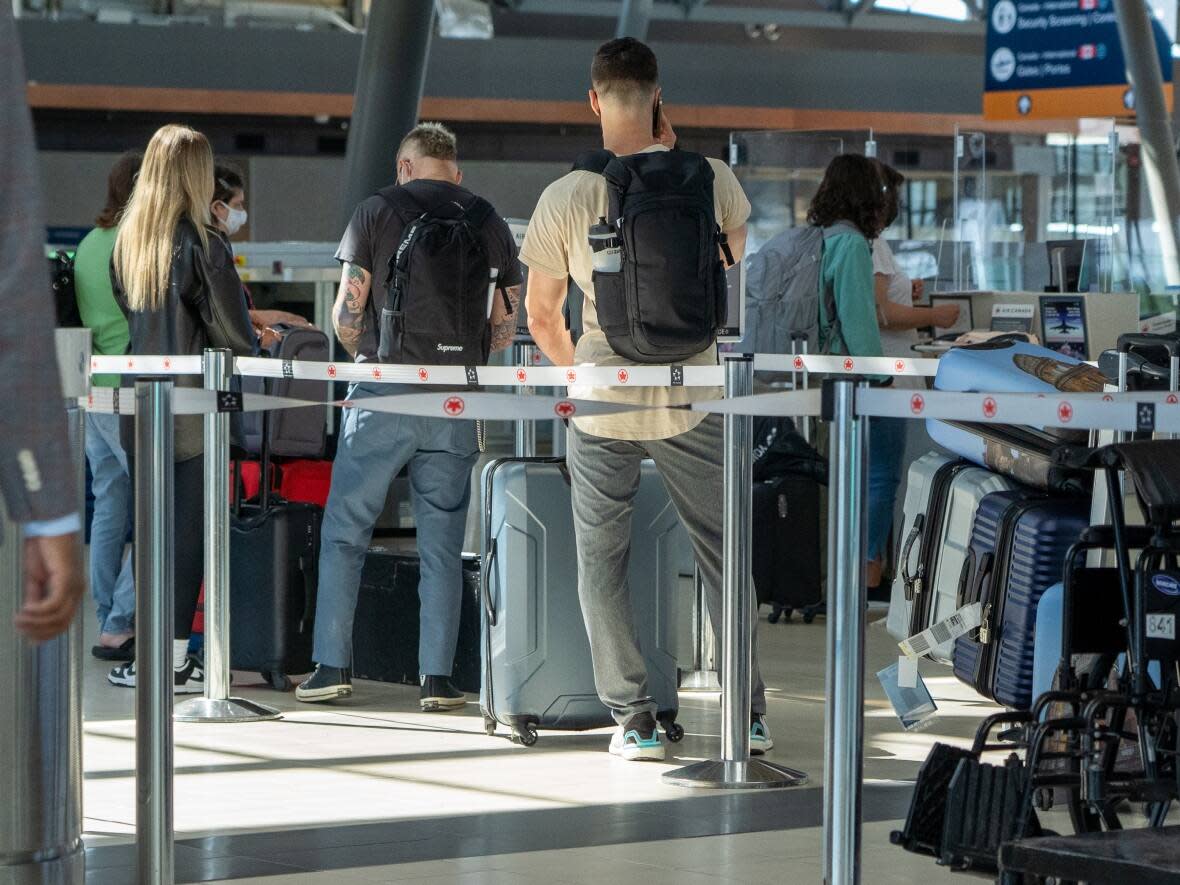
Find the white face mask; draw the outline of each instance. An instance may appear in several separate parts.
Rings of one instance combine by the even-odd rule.
[[[248,218],[248,213],[243,209],[236,209],[228,205],[223,203],[226,207],[227,211],[227,215],[222,223],[225,227],[228,235],[233,236],[244,226]]]

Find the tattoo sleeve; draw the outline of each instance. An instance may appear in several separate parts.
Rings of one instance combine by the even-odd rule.
[[[361,338],[366,330],[365,323],[365,308],[368,300],[370,287],[370,274],[362,268],[352,264],[346,264],[333,315],[333,324],[337,336],[348,352],[355,358]]]
[[[491,351],[496,352],[505,349],[512,343],[516,331],[520,298],[520,285],[501,290],[507,295],[509,302],[512,306],[512,312],[507,314],[499,323],[493,323],[491,335]]]

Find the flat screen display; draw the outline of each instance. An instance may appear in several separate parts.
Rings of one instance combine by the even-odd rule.
[[[1088,353],[1083,300],[1079,297],[1042,297],[1041,302],[1041,316],[1042,338],[1044,346],[1066,356],[1081,360],[1088,359]]]

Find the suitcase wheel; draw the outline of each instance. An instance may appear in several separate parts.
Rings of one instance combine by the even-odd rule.
[[[285,674],[275,671],[264,670],[259,674],[274,690],[282,692],[288,692],[292,690],[293,684],[290,678]]]
[[[669,741],[676,743],[680,742],[685,737],[685,731],[682,725],[673,720],[665,723],[665,733]]]
[[[814,606],[810,606],[803,610],[803,622],[806,624],[812,624],[818,615],[826,615],[826,606],[822,603]]]
[[[778,623],[781,618],[785,622],[791,622],[794,608],[777,604],[772,604],[770,613],[767,619],[769,623],[774,624]]]
[[[497,722],[493,717],[483,716],[485,732],[488,736],[494,736],[497,731]]]
[[[527,747],[530,747],[536,744],[538,739],[538,733],[535,726],[530,724],[520,728],[513,728],[512,741]]]

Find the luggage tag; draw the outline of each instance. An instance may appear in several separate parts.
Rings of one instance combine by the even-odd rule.
[[[982,624],[982,603],[974,602],[961,608],[947,618],[924,631],[898,643],[904,656],[915,658],[925,655],[934,649],[970,632]]]
[[[903,674],[902,659],[877,672],[877,677],[891,704],[903,728],[907,731],[918,730],[927,726],[934,720],[937,707],[925,684],[917,670],[915,658],[912,669]],[[907,686],[903,684],[902,676],[914,678],[913,685]]]

